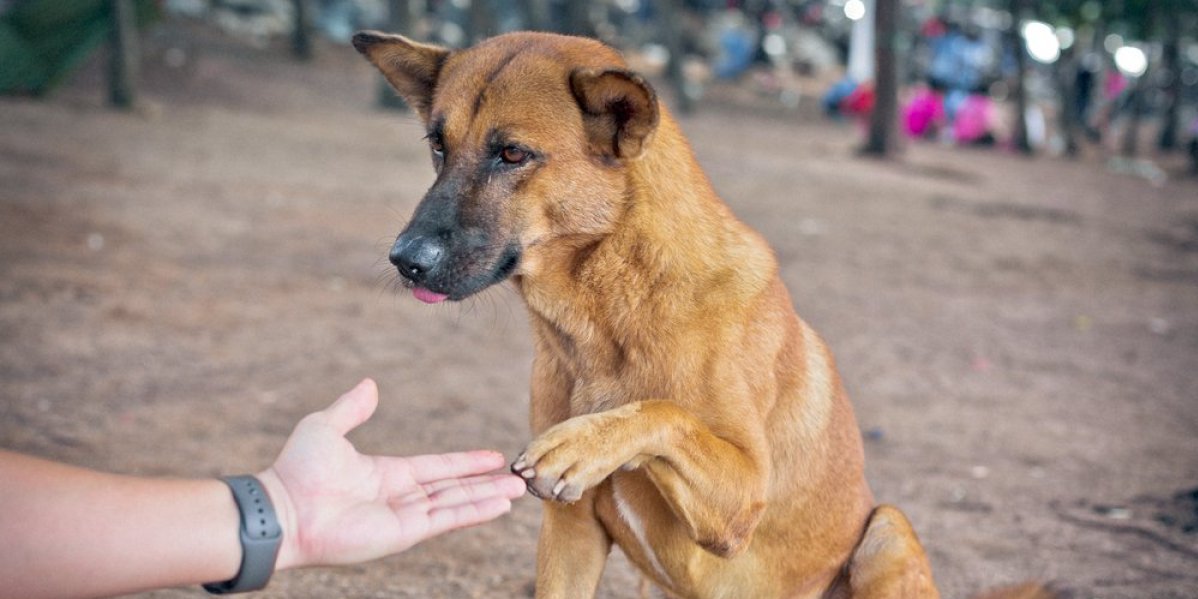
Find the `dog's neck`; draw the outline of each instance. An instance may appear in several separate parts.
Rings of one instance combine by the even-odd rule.
[[[661,122],[643,155],[629,164],[627,174],[628,198],[625,211],[608,234],[584,239],[562,239],[538,261],[536,272],[519,276],[514,282],[528,305],[535,326],[540,318],[567,348],[580,343],[611,346],[617,354],[635,346],[655,344],[656,337],[686,319],[702,318],[722,302],[744,302],[749,295],[768,286],[777,269],[773,255],[763,240],[737,219],[715,193],[674,120],[663,111]],[[745,282],[743,277],[756,277],[757,281]]]

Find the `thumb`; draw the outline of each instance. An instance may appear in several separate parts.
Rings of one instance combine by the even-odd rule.
[[[371,378],[366,378],[352,389],[344,394],[323,412],[331,426],[341,435],[346,434],[367,420],[374,412],[378,403],[378,392],[376,383]]]

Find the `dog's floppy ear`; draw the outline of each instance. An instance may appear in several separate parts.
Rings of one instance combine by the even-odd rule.
[[[361,31],[354,36],[352,42],[354,47],[379,69],[388,81],[396,90],[419,114],[424,120],[428,120],[434,92],[441,68],[450,51],[443,47],[415,42],[402,36],[373,31]]]
[[[570,87],[582,111],[584,126],[592,148],[602,155],[625,159],[635,158],[640,155],[649,137],[655,130],[659,117],[656,95],[652,87],[640,76],[624,69],[599,69],[581,68],[573,71],[570,76]]]

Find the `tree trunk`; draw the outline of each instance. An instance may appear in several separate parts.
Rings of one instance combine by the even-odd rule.
[[[1012,91],[1015,101],[1015,128],[1013,134],[1013,143],[1016,150],[1024,154],[1032,154],[1032,149],[1029,138],[1026,119],[1027,107],[1027,99],[1026,88],[1024,84],[1026,70],[1027,56],[1026,44],[1021,31],[1022,22],[1025,11],[1027,0],[1010,0],[1010,10],[1012,17],[1012,22],[1007,37],[1013,49],[1016,60],[1016,71]]]
[[[136,104],[136,88],[135,83],[139,69],[139,47],[135,7],[132,0],[112,0],[110,4],[111,34],[111,48],[109,70],[109,101],[112,106],[123,109],[130,109]]]
[[[875,29],[875,102],[870,118],[868,137],[862,153],[878,157],[890,157],[897,147],[897,100],[898,92],[896,47],[897,43],[899,0],[876,0],[874,17]]]
[[[564,21],[565,33],[572,35],[588,37],[595,37],[595,32],[590,20],[590,3],[577,0],[566,0],[562,2],[564,10]]]
[[[1121,144],[1121,155],[1127,158],[1137,157],[1140,133],[1140,126],[1142,119],[1144,90],[1143,85],[1143,75],[1133,80],[1128,91],[1127,105],[1126,110],[1128,114]]]
[[[1163,113],[1158,147],[1162,150],[1169,151],[1173,150],[1178,146],[1179,106],[1182,92],[1180,51],[1181,15],[1165,16],[1166,38],[1163,45],[1162,66],[1168,78],[1163,91],[1166,104]]]
[[[411,37],[413,33],[412,28],[415,17],[413,13],[412,0],[388,0],[388,10],[387,31]],[[379,92],[378,99],[380,107],[400,111],[407,110],[407,105],[386,80],[379,76]]]
[[[292,38],[292,52],[294,57],[300,60],[310,60],[313,56],[311,40],[311,35],[308,11],[308,0],[293,0],[294,15]]]
[[[1060,117],[1061,132],[1063,137],[1065,154],[1070,157],[1077,157],[1079,151],[1078,136],[1082,115],[1079,114],[1077,97],[1079,93],[1077,79],[1078,69],[1082,67],[1073,47],[1064,51],[1054,66],[1054,77],[1056,81],[1061,104]]]
[[[489,0],[472,0],[469,5],[468,20],[468,39],[470,44],[474,44],[495,34],[497,30],[495,15],[491,9]]]
[[[667,67],[667,77],[675,93],[677,110],[682,114],[689,114],[694,112],[694,101],[687,89],[683,67],[683,63],[685,56],[682,25],[681,4],[680,0],[657,0],[654,6],[656,10],[656,17],[661,28],[663,39],[668,50],[669,56]]]
[[[547,31],[551,29],[550,20],[550,9],[548,0],[520,0],[519,6],[525,17],[525,27],[530,30],[537,31]]]

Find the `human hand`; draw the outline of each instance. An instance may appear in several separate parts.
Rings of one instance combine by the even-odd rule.
[[[379,558],[399,552],[443,532],[486,522],[510,511],[511,501],[525,492],[524,480],[510,474],[486,474],[504,466],[504,456],[491,450],[410,457],[363,456],[344,436],[371,416],[379,402],[376,384],[367,378],[324,410],[307,416],[297,425],[274,465],[257,476],[271,497],[284,532],[276,567],[280,570],[293,567],[355,563]]]

